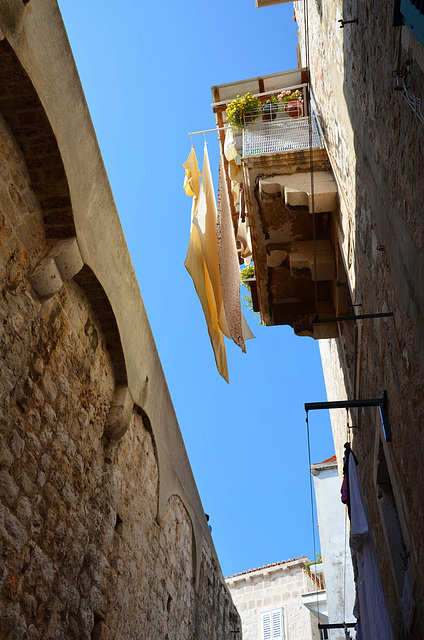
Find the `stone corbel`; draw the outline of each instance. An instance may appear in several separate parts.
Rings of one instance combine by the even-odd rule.
[[[129,427],[133,412],[134,402],[127,386],[123,385],[116,388],[110,411],[109,417],[105,428],[104,435],[108,438],[114,440],[119,440],[125,434]]]
[[[313,241],[299,241],[291,243],[289,258],[290,262],[290,270],[295,278],[296,273],[306,269],[310,272],[312,280],[322,281],[335,279],[336,275],[336,267],[334,251],[330,241],[326,239],[322,239],[315,242],[315,250]]]
[[[68,239],[51,241],[46,248],[47,253],[40,261],[35,268],[29,278],[30,283],[38,297],[45,299],[52,297],[62,286],[64,281],[70,280],[73,277],[81,270],[84,264],[78,245],[76,238],[66,238]]]
[[[267,266],[272,268],[279,267],[286,259],[288,255],[288,251],[286,250],[285,246],[278,244],[273,243],[266,246],[266,251],[267,253],[266,258],[267,262]]]
[[[306,172],[295,174],[287,174],[264,178],[261,179],[259,184],[261,193],[272,196],[281,193],[287,206],[297,207],[300,206],[308,207],[309,211],[318,213],[325,212],[334,212],[337,208],[337,185],[331,173],[327,171],[315,171],[313,174],[313,198],[312,195],[311,172]]]

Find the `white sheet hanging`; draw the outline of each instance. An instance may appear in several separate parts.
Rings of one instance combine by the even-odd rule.
[[[373,536],[369,520],[360,480],[357,471],[354,456],[350,453],[348,462],[349,473],[350,517],[351,521],[350,542],[353,562],[356,569],[357,601],[355,616],[359,618],[361,633],[358,637],[368,640],[394,640],[390,617],[382,585]]]
[[[226,183],[224,163],[221,156],[219,172],[217,218],[216,232],[217,238],[218,259],[223,301],[225,314],[230,336],[237,345],[245,352],[245,339],[255,338],[246,322],[241,310],[240,297],[240,271],[237,254],[236,244]]]

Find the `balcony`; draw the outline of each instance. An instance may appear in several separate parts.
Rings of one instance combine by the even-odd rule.
[[[322,564],[313,563],[307,570],[305,568],[303,575],[304,586],[302,596],[303,605],[307,607],[311,613],[318,618],[318,621],[323,624],[328,624],[328,612],[327,595],[325,587],[323,568]]]
[[[269,103],[264,106],[261,112],[253,112],[254,123],[245,123],[242,133],[242,157],[255,155],[272,154],[312,148],[319,149],[324,147],[318,120],[315,115],[309,116],[303,115],[304,100],[300,101],[292,100],[292,105],[285,108],[276,103]],[[295,87],[294,90],[305,92],[303,87]],[[263,111],[268,107],[268,111]]]
[[[213,104],[224,163],[228,167],[225,155],[225,130],[227,105],[238,96],[243,96],[248,92],[260,100],[257,112],[247,118],[241,131],[235,136],[242,169],[241,197],[237,198],[228,174],[227,183],[236,238],[240,224],[249,224],[256,280],[255,285],[257,297],[255,304],[261,315],[262,323],[268,326],[286,324],[292,326],[296,334],[317,339],[338,337],[337,322],[316,323],[317,319],[330,319],[347,313],[348,297],[344,267],[338,251],[337,230],[338,193],[325,147],[319,118],[312,96],[308,96],[307,69],[300,69],[225,85],[212,87]],[[281,108],[281,101],[273,107],[264,108],[265,103],[284,93],[296,91],[300,92],[301,109],[296,113]]]
[[[270,153],[278,153],[304,149],[308,149],[310,145],[310,128],[312,128],[312,148],[323,148],[322,140],[316,118],[306,116],[295,119],[284,118],[277,114],[276,120],[270,123],[264,122],[255,123],[246,127],[243,131],[242,146],[242,156],[260,155]]]

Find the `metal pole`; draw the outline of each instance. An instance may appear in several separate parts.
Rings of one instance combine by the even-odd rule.
[[[309,403],[305,403],[305,410],[308,411],[326,409],[333,409],[366,407],[381,406],[381,399],[369,399],[367,400],[353,400],[325,402]]]
[[[393,312],[388,312],[386,313],[364,314],[355,315],[351,316],[342,316],[330,318],[316,319],[312,321],[312,324],[325,323],[345,321],[352,320],[358,320],[380,318],[389,317],[393,317]]]
[[[387,442],[391,441],[391,427],[387,409],[387,392],[384,390],[381,398],[374,399],[356,400],[333,401],[329,402],[305,403],[304,407],[306,412],[314,410],[333,409],[341,409],[374,407],[379,407],[385,438]]]
[[[321,629],[342,629],[347,627],[348,628],[354,628],[356,624],[358,623],[355,622],[351,623],[344,623],[340,624],[330,623],[324,624],[318,623],[318,628]]]
[[[228,129],[231,126],[229,125],[222,127],[218,127],[211,129],[200,131],[199,131],[188,133],[189,136],[206,133],[219,131]]]

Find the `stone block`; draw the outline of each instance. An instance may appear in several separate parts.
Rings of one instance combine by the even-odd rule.
[[[294,273],[306,269],[310,271],[312,280],[322,281],[327,280],[333,280],[336,276],[336,268],[334,251],[329,240],[316,240],[314,253],[314,243],[310,241],[293,242],[289,256],[290,264],[290,268]]]
[[[313,189],[311,182],[311,172],[305,172],[294,174],[280,175],[261,179],[259,186],[261,194],[272,196],[278,195],[280,193],[284,194],[284,200],[286,205],[294,207],[302,206],[308,207],[310,212],[314,210],[318,213],[323,212],[332,212],[336,210],[337,204],[337,185],[331,173],[326,171],[315,171],[313,174]]]
[[[7,508],[0,505],[0,534],[18,551],[22,549],[28,540],[28,534],[26,530],[19,521]]]
[[[76,238],[66,238],[68,239],[52,242],[46,248],[47,252],[45,256],[37,265],[30,276],[29,280],[35,292],[40,298],[45,299],[51,297],[62,287],[63,281],[69,280],[81,270],[84,264],[81,256]]]
[[[53,256],[62,278],[65,281],[69,280],[77,274],[82,268],[84,264],[78,245],[76,238],[69,238],[53,244],[52,255]]]
[[[286,258],[288,254],[287,251],[283,250],[270,250],[267,254],[267,263],[268,267],[277,267],[281,265],[282,263]]]
[[[0,470],[0,495],[6,500],[9,505],[13,504],[19,492],[19,489],[11,475],[4,470]]]
[[[46,257],[37,265],[29,279],[30,282],[37,296],[43,299],[53,296],[62,286],[63,282],[58,268],[53,258],[49,257]]]

